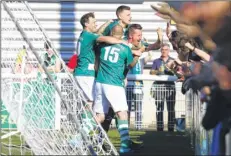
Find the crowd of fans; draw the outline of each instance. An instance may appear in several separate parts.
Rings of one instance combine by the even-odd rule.
[[[178,12],[171,9],[167,3],[162,3],[159,7],[152,5],[152,8],[158,12],[160,16],[166,19],[173,19],[176,23],[178,33],[170,35],[171,37],[171,42],[180,56],[188,55],[188,57],[178,58],[182,62],[175,61],[175,64],[180,64],[183,68],[184,81],[183,83],[182,92],[184,93],[191,88],[195,92],[200,92],[201,100],[207,104],[206,112],[202,120],[202,125],[205,130],[213,130],[212,146],[210,155],[225,155],[230,147],[226,146],[226,136],[229,132],[231,127],[230,123],[231,115],[231,95],[231,66],[230,62],[231,56],[229,51],[230,43],[229,30],[230,32],[230,17],[231,13],[230,6],[230,2],[218,1],[214,1],[212,2],[199,2],[195,3],[189,2],[182,3],[181,7]],[[184,65],[183,61],[189,62]],[[194,41],[197,41],[196,45]],[[208,53],[204,51],[205,49]]]

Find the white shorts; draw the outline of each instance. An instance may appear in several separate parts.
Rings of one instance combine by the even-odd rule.
[[[124,111],[128,111],[128,107],[127,103],[125,90],[124,87],[117,86],[104,84],[97,82],[96,81],[95,92],[95,100],[93,106],[93,110],[95,113],[106,114],[107,114],[111,106],[114,111],[115,112]]]
[[[92,102],[93,100],[94,102],[94,98],[95,90],[94,92],[95,86],[95,78],[90,76],[77,76],[74,78],[76,78],[78,86],[79,86],[82,91],[84,96],[86,99],[87,100]]]

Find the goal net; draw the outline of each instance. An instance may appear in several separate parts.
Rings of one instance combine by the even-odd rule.
[[[1,68],[2,72],[1,81],[1,116],[2,120],[1,137],[1,155],[118,155],[117,151],[110,141],[107,135],[100,125],[96,123],[91,109],[86,104],[86,100],[83,98],[82,93],[79,89],[73,76],[68,71],[63,60],[53,45],[45,31],[40,24],[27,2],[21,1],[3,1],[1,6],[2,8],[2,14],[1,23],[2,27]],[[61,66],[60,71],[56,62],[60,62]],[[53,53],[53,57],[48,57],[49,53]],[[107,149],[103,148],[105,144]]]

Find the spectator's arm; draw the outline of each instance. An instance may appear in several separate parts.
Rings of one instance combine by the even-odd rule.
[[[192,46],[191,44],[187,42],[185,45],[187,47],[195,53],[205,61],[208,62],[210,59],[210,55],[206,53],[206,52],[201,50],[197,48]]]
[[[160,49],[161,45],[161,42],[159,40],[155,42],[156,43],[151,44],[147,47],[146,51],[155,50],[156,50]]]
[[[55,72],[58,73],[61,71],[61,62],[59,58],[56,58],[55,68]]]
[[[171,18],[173,20],[177,23],[183,23],[191,25],[192,23],[192,22],[186,19],[182,16],[181,16],[179,12],[172,10],[170,10],[169,13],[169,15]]]
[[[169,40],[171,33],[171,31],[170,24],[171,23],[167,22],[166,32],[166,36],[167,36]]]
[[[171,9],[169,5],[166,3],[162,3],[164,4],[159,4],[159,6],[151,5],[152,8],[160,14],[164,16],[168,16],[177,23],[181,23],[190,24],[193,22],[189,22],[191,21],[185,19],[180,13],[176,11]]]
[[[113,23],[113,20],[110,20],[106,22],[102,25],[100,27],[97,31],[97,34],[102,35],[103,35],[103,34],[105,30],[109,25],[112,21]]]
[[[178,58],[177,57],[174,61],[179,65],[182,65],[184,63]]]

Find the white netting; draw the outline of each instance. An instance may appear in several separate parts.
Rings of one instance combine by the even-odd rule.
[[[14,122],[11,124],[7,124],[2,127],[1,142],[3,142],[2,147],[1,154],[10,155],[23,155],[27,154],[46,155],[87,155],[91,154],[104,155],[116,155],[117,152],[100,125],[96,124],[88,115],[92,113],[91,109],[87,109],[81,91],[79,90],[73,77],[66,69],[65,64],[53,46],[52,41],[50,47],[54,53],[54,60],[62,62],[62,70],[58,73],[54,72],[55,68],[50,68],[44,60],[45,52],[44,43],[49,39],[26,2],[2,2],[2,17],[1,21],[2,27],[2,55],[1,62],[2,76],[1,83],[2,107],[2,111]],[[102,149],[102,144],[107,144],[107,150]]]

